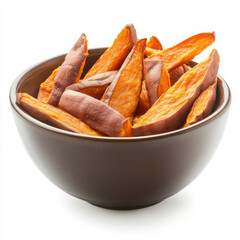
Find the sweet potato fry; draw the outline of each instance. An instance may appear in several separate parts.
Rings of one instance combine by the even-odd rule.
[[[200,94],[200,92],[204,90],[210,86],[213,82],[217,75],[219,64],[219,56],[215,48],[211,53],[208,59],[200,63],[193,68],[187,72],[170,88],[165,92],[145,114],[141,116],[138,120],[133,126],[132,130],[134,136],[147,135],[161,133],[174,130],[179,128],[184,122],[188,114],[193,103]]]
[[[160,97],[162,93],[166,92],[169,87],[171,86],[169,73],[168,72],[166,68],[162,65],[162,61],[157,59],[149,60],[145,59],[147,60],[144,60],[144,78],[140,95],[139,100],[135,114],[138,115],[145,113],[156,100]]]
[[[184,73],[191,69],[191,67],[185,64],[183,64],[183,65],[179,67],[172,70],[169,74],[170,74],[170,78],[171,86],[173,86],[180,78]]]
[[[166,67],[169,72],[174,69],[182,65],[191,60],[209,46],[215,41],[215,34],[214,32],[212,33],[201,33],[193,36],[174,46],[170,48],[162,50],[162,51],[157,50],[153,50],[156,51],[147,58],[151,59],[155,59],[154,58],[163,60],[164,63]]]
[[[87,42],[85,34],[82,34],[81,36],[66,56],[64,61],[54,79],[54,85],[49,97],[48,102],[48,104],[50,104],[54,106],[57,106],[61,96],[66,87],[78,81],[82,73],[83,67],[84,66],[87,55]]]
[[[41,102],[26,93],[19,93],[17,96],[17,101],[20,106],[30,115],[38,120],[61,129],[70,131],[86,135],[97,136],[103,136],[103,135],[96,131],[90,128],[88,125],[64,111],[51,105],[44,103]]]
[[[71,85],[66,88],[67,89],[77,91],[86,94],[95,98],[100,99],[108,86],[112,83],[112,81],[116,75],[117,73],[117,71],[108,71],[110,72],[101,73],[86,79],[82,80],[79,82]]]
[[[131,119],[134,115],[138,102],[139,96],[141,91],[143,75],[143,65],[144,51],[146,44],[146,39],[139,39],[132,50],[126,59],[118,73],[104,95],[104,102],[117,111],[125,117]]]
[[[156,100],[162,95],[162,93],[166,92],[171,85],[170,82],[170,77],[168,72],[165,66],[164,65],[162,60],[154,59],[148,59],[144,60],[144,77],[148,94],[150,105],[153,105]]]
[[[85,79],[93,76],[97,74],[106,72],[111,71],[118,70],[129,53],[137,40],[136,30],[132,24],[128,24],[130,25],[126,25],[118,35],[111,47],[108,48],[99,59],[92,67],[88,72],[84,78]]]
[[[146,46],[145,51],[144,53],[145,57],[150,57],[151,55],[159,53],[159,51],[163,51],[161,50],[155,49],[153,48],[147,47]]]
[[[146,88],[145,80],[143,80],[142,85],[142,89],[140,95],[139,100],[135,114],[137,116],[142,114],[146,112],[150,107],[151,106],[149,101],[148,92]]]
[[[92,97],[85,94],[70,90],[66,90],[63,94],[60,100],[59,105],[60,108],[86,123],[94,129],[105,134],[109,136],[116,137],[125,137],[132,136],[131,125],[127,118],[123,117],[121,114],[104,103]]]
[[[145,50],[144,52],[145,56],[149,56],[154,53],[156,52],[153,50],[160,50],[164,49],[162,47],[162,45],[159,39],[155,36],[151,36],[148,41],[147,41]]]
[[[51,92],[53,88],[54,84],[54,80],[56,76],[59,71],[61,66],[59,66],[59,67],[55,69],[52,73],[45,81],[40,84],[40,86],[37,98],[38,100],[44,103],[47,103]]]
[[[138,115],[141,114],[145,112],[149,109],[150,105],[148,94],[146,87],[145,80],[143,80],[141,93],[140,94],[139,101],[137,106],[136,113],[134,114]],[[158,38],[155,36],[151,36],[148,41],[147,41],[145,50],[143,51],[145,52],[147,48],[155,49],[160,50],[162,50],[162,45]]]
[[[137,116],[144,114],[150,107],[151,106],[149,98],[147,89],[146,88],[145,80],[143,80],[142,87],[137,108],[135,114]],[[190,69],[192,68],[188,66],[184,64],[184,65],[179,67],[175,69],[169,73],[170,77],[171,86],[174,85],[174,84],[184,73]],[[168,84],[168,79],[167,81],[167,86]],[[145,62],[147,60],[146,58]],[[160,93],[159,97],[161,95]],[[163,80],[162,83],[164,82]],[[169,87],[166,88],[169,88],[170,86]]]
[[[194,103],[189,114],[188,115],[186,122],[184,125],[184,127],[190,126],[191,125],[209,116],[211,113],[213,109],[216,98],[217,79],[215,79],[214,83],[201,93]]]
[[[163,50],[162,45],[159,39],[155,36],[151,36],[147,42],[146,45],[146,47],[152,48],[158,50],[162,50],[162,48]]]

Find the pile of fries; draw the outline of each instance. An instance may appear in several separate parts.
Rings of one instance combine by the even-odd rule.
[[[88,54],[88,47],[86,35],[82,34],[66,56],[62,64],[40,85],[37,99],[26,93],[18,93],[17,102],[30,115],[43,122],[62,129],[86,135],[97,136],[124,137],[152,135],[171,131],[189,126],[212,114],[216,97],[217,79],[219,64],[219,56],[217,50],[213,49],[208,58],[191,68],[187,63],[215,41],[215,33],[200,33],[189,38],[170,48],[164,49],[158,38],[154,36],[147,38],[138,39],[136,31],[133,25],[129,24],[122,29],[112,44],[100,57],[83,78],[82,74]]]

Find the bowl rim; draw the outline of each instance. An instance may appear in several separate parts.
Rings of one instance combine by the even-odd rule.
[[[229,108],[231,101],[231,92],[229,87],[225,80],[218,74],[217,76],[221,81],[223,90],[224,98],[222,103],[212,114],[200,121],[194,124],[187,127],[163,133],[151,135],[144,136],[126,137],[119,137],[97,136],[90,136],[72,132],[51,126],[40,121],[32,117],[22,110],[17,104],[16,99],[17,90],[20,84],[22,79],[28,72],[41,65],[44,65],[52,61],[65,56],[67,54],[60,54],[62,55],[55,56],[39,62],[31,66],[24,71],[18,75],[12,84],[9,93],[9,97],[10,103],[15,112],[31,124],[52,132],[59,134],[65,135],[71,137],[76,137],[76,138],[94,141],[117,142],[124,142],[143,141],[169,137],[177,135],[184,134],[188,132],[201,127],[213,121],[222,115]],[[99,52],[107,48],[96,48],[94,49],[89,49],[89,53],[94,51]]]

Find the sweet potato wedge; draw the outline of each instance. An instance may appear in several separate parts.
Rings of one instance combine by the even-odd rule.
[[[153,48],[147,47],[146,46],[145,51],[144,53],[145,57],[150,57],[151,55],[159,53],[159,51],[163,51],[161,50],[155,49]]]
[[[185,64],[183,64],[183,65],[179,67],[174,69],[170,72],[169,71],[171,86],[173,86],[175,84],[184,73],[191,69],[191,67]]]
[[[148,92],[146,88],[145,80],[143,80],[142,85],[141,94],[140,92],[139,100],[135,114],[136,116],[139,115],[140,115],[146,112],[150,107],[151,106],[150,103],[148,95]]]
[[[174,69],[182,65],[191,60],[209,46],[215,41],[215,34],[214,32],[212,33],[201,33],[193,36],[174,46],[170,48],[165,49],[161,51],[157,50],[153,50],[155,52],[148,57],[150,59],[154,59],[154,58],[163,60],[164,63],[166,67],[169,72]]]
[[[140,95],[139,100],[135,114],[137,115],[141,114],[145,112],[149,109],[150,105],[148,94],[146,87],[145,80],[143,80],[142,85],[142,89]],[[162,45],[158,38],[155,36],[151,36],[148,41],[147,41],[145,50],[143,51],[145,52],[147,48],[157,49],[158,50],[162,50]]]
[[[171,86],[169,73],[164,65],[162,60],[154,59],[148,59],[144,60],[144,77],[148,94],[150,105],[153,105],[156,100],[162,95],[162,93],[166,92],[169,88]]]
[[[200,63],[190,70],[183,75],[168,91],[161,95],[161,96],[147,112],[139,118],[137,122],[133,126],[132,130],[134,136],[148,135],[161,133],[174,130],[179,128],[184,122],[188,114],[193,103],[200,94],[200,92],[204,90],[213,83],[214,80],[217,76],[219,65],[219,57],[218,52],[214,49],[206,60]]]
[[[162,45],[159,39],[155,36],[151,36],[147,42],[146,43],[146,47],[152,48],[158,50],[162,50],[162,48],[163,50]]]
[[[51,92],[53,88],[54,84],[54,80],[56,76],[59,71],[61,66],[57,67],[46,80],[40,84],[40,86],[37,98],[40,101],[44,103],[47,103]]]
[[[151,36],[148,41],[147,41],[145,50],[144,52],[145,56],[149,56],[153,53],[155,53],[154,49],[155,50],[160,50],[164,49],[162,47],[162,45],[159,39],[155,36]]]
[[[109,136],[116,137],[125,137],[132,136],[131,125],[127,118],[123,117],[121,114],[104,103],[92,97],[85,94],[70,90],[66,90],[63,94],[60,100],[59,105],[60,108],[86,123],[94,129],[105,134]]]
[[[50,125],[61,129],[70,131],[86,135],[97,136],[102,136],[104,135],[92,129],[86,124],[85,123],[60,109],[48,104],[39,101],[28,94],[26,93],[18,93],[17,97],[17,101],[20,106],[30,115],[38,120]]]
[[[84,66],[87,55],[87,42],[85,34],[82,34],[80,37],[66,56],[64,61],[54,79],[54,84],[53,88],[51,92],[47,103],[53,105],[53,106],[57,106],[61,96],[66,87],[78,81],[82,73],[83,67]]]
[[[216,98],[217,78],[211,86],[210,86],[200,94],[200,95],[196,100],[193,105],[184,125],[184,127],[190,126],[191,125],[209,116],[212,112]]]
[[[85,76],[84,79],[91,77],[97,74],[106,72],[111,71],[118,70],[136,42],[137,40],[136,30],[132,24],[130,24],[125,26],[114,41],[111,47],[108,48],[98,60],[92,67]]]
[[[191,37],[171,48],[160,51],[151,47],[146,47],[145,51],[145,55],[149,57],[145,60],[155,60],[160,59],[164,61],[164,65],[169,72],[172,71],[170,77],[171,87],[179,79],[182,74],[186,72],[186,67],[179,66],[193,59],[197,55],[205,49],[205,48],[213,43],[215,39],[215,33],[201,33],[203,34],[198,34]],[[143,106],[148,106],[148,100],[146,96],[144,96],[145,91],[142,91],[140,100],[139,108],[137,112],[144,112]],[[157,95],[155,94],[153,99],[156,101]],[[151,106],[153,101],[154,100],[149,100]],[[168,84],[164,84],[167,89]],[[145,102],[143,104],[143,98]],[[151,92],[149,92],[151,96]],[[145,107],[145,111],[147,110]],[[145,85],[148,86],[148,84]]]
[[[110,72],[101,73],[86,79],[82,80],[79,82],[71,85],[66,88],[67,89],[77,91],[86,94],[95,98],[100,99],[108,86],[112,83],[112,81],[116,75],[117,73],[117,71],[108,71]]]
[[[127,118],[131,119],[134,115],[138,102],[142,86],[143,72],[143,67],[144,51],[146,44],[146,39],[139,39],[132,50],[129,54],[118,73],[109,87],[104,94],[104,102],[114,109],[118,111],[122,115]]]

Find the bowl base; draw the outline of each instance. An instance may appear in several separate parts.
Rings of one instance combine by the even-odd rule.
[[[128,210],[135,210],[144,208],[152,206],[159,203],[163,201],[165,199],[161,199],[163,200],[160,200],[156,202],[148,204],[143,205],[131,206],[112,206],[100,204],[92,202],[87,202],[95,206],[106,209],[113,210],[123,210],[121,211]]]

